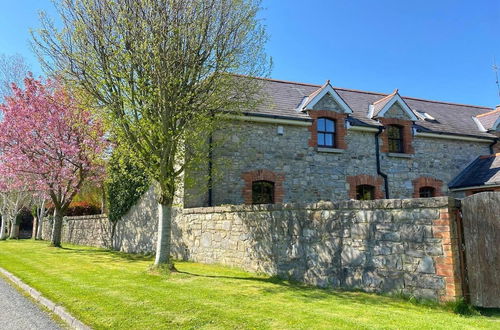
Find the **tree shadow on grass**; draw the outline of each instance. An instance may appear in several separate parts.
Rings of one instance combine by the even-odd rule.
[[[149,255],[133,254],[117,251],[106,249],[82,249],[78,248],[62,247],[61,249],[66,251],[68,253],[73,253],[77,254],[81,256],[83,255],[94,256],[102,256],[107,258],[102,261],[104,262],[108,262],[110,258],[119,261],[132,262],[145,261],[152,261],[154,256]]]
[[[341,299],[347,303],[352,303],[362,305],[378,305],[388,307],[409,308],[408,300],[403,298],[392,296],[366,292],[359,290],[351,290],[326,288],[320,288],[294,281],[283,279],[277,276],[265,277],[245,277],[235,276],[198,274],[184,271],[178,271],[178,273],[195,277],[218,279],[225,279],[243,281],[251,281],[272,284],[272,285],[259,288],[260,292],[267,294],[290,294],[297,298],[318,301],[332,299]],[[426,304],[427,307],[439,310],[445,309],[444,307],[436,303],[432,304]]]

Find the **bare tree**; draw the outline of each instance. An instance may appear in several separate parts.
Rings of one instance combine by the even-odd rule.
[[[9,55],[4,54],[0,54],[0,102],[3,102],[4,97],[11,95],[11,84],[14,83],[19,86],[22,86],[24,78],[25,78],[30,70],[29,66],[23,56],[19,54]]]
[[[108,117],[113,135],[122,143],[130,146],[132,156],[138,160],[156,184],[159,207],[158,238],[155,265],[170,264],[171,219],[175,193],[182,180],[184,171],[201,159],[206,150],[206,137],[223,124],[220,113],[250,108],[255,105],[258,86],[255,79],[236,79],[231,73],[258,76],[266,75],[271,67],[264,51],[266,36],[264,28],[257,16],[260,9],[260,0],[193,0],[189,1],[169,0],[61,0],[57,7],[64,28],[58,29],[42,14],[42,29],[34,34],[34,45],[45,68],[51,72],[57,72],[92,95]]]

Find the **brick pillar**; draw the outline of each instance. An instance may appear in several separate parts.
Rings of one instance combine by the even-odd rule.
[[[434,260],[436,268],[436,275],[440,276],[444,279],[445,285],[445,289],[439,296],[440,301],[453,301],[463,296],[459,254],[458,245],[458,240],[456,224],[456,209],[452,207],[448,208],[439,209],[440,213],[439,218],[433,221],[432,229],[434,238],[441,239],[442,248],[443,252],[443,256],[438,257],[434,257]]]

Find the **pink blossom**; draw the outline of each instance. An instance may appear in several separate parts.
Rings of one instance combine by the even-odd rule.
[[[46,191],[56,205],[63,209],[67,207],[85,180],[100,180],[103,174],[102,156],[108,145],[104,135],[103,124],[88,110],[80,107],[74,96],[57,80],[40,81],[30,75],[24,81],[25,89],[12,85],[13,93],[0,107],[3,114],[0,124],[0,176],[23,178],[22,182],[28,179],[33,190]]]

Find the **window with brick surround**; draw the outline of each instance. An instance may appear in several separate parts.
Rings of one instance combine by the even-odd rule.
[[[358,185],[356,188],[356,199],[359,200],[374,200],[375,198],[375,187],[371,185]]]
[[[403,129],[401,126],[395,125],[389,125],[387,128],[387,132],[388,142],[389,152],[396,153],[403,153],[404,151],[404,146]]]
[[[259,169],[242,173],[242,178],[244,181],[244,186],[242,192],[242,196],[245,204],[249,205],[254,204],[270,203],[270,202],[279,204],[283,202],[284,194],[284,189],[283,185],[285,178],[285,174],[275,172],[265,169]]]
[[[426,186],[425,187],[421,187],[419,190],[419,196],[420,198],[424,198],[435,197],[436,193],[436,189],[434,187]]]
[[[337,113],[333,111],[325,110],[312,110],[307,113],[313,120],[313,124],[307,129],[312,133],[307,145],[315,148],[319,147],[321,148],[326,147],[340,149],[347,149],[347,144],[345,138],[347,131],[345,123],[347,116],[345,113]],[[320,141],[318,136],[320,132],[328,135],[322,135],[325,137],[325,141]],[[325,146],[324,143],[329,141],[329,136],[332,136],[331,146]],[[325,121],[320,122],[321,119],[331,121],[328,123]],[[333,127],[329,127],[329,123],[333,123]],[[328,131],[326,130],[332,128]]]
[[[317,143],[318,147],[335,148],[335,121],[331,119],[327,118],[318,118],[317,123]]]
[[[412,133],[412,121],[399,119],[395,118],[379,118],[379,120],[385,127],[380,137],[382,141],[381,152],[393,153],[397,153],[414,154],[414,149],[412,145],[413,136]],[[394,150],[399,150],[401,151],[391,151]],[[396,130],[397,127],[400,130]]]
[[[413,198],[417,198],[436,197],[443,196],[442,188],[443,186],[443,181],[430,177],[418,177],[412,181],[414,188]]]
[[[262,180],[260,181],[256,181],[252,182],[252,204],[274,204],[274,182]]]

